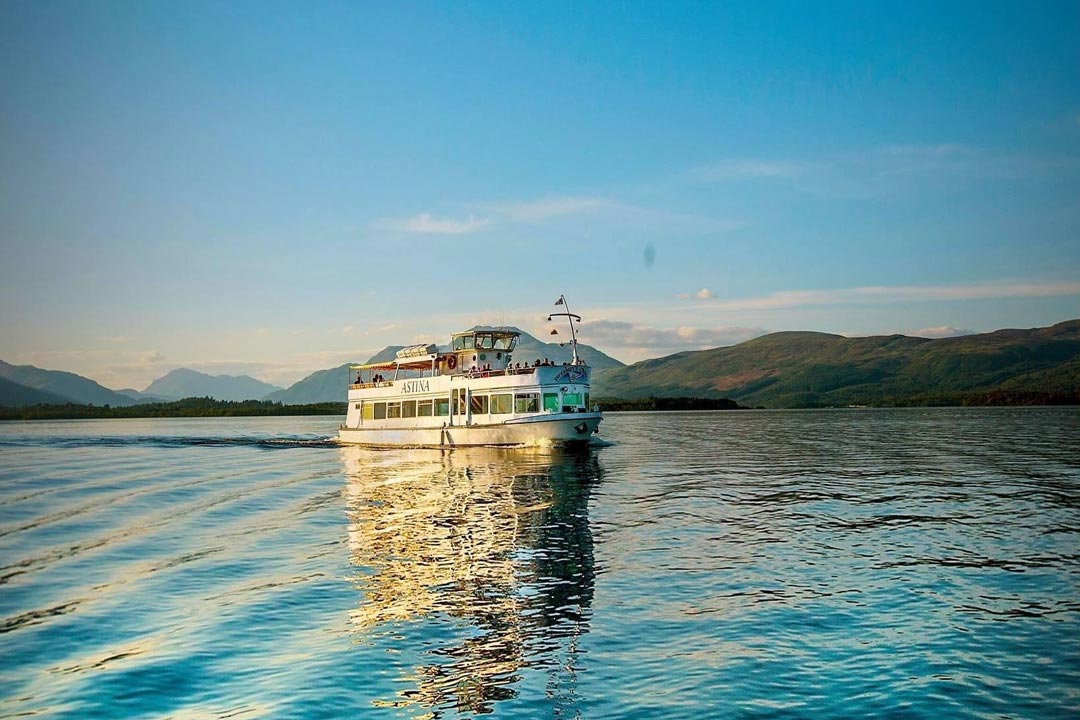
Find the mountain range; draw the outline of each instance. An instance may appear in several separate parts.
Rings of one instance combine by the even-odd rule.
[[[735,399],[742,404],[775,408],[833,406],[955,399],[995,391],[1023,393],[1080,393],[1080,319],[1048,327],[1025,330],[1002,330],[990,333],[939,339],[930,339],[897,335],[852,338],[816,332],[783,332],[770,334],[730,347],[680,353],[594,374],[593,396],[626,398],[691,396]]]
[[[237,401],[263,398],[270,393],[281,391],[280,387],[263,382],[246,375],[233,376],[223,375],[213,376],[185,368],[180,368],[171,371],[164,376],[153,381],[140,395],[145,395],[176,399],[191,397],[210,397],[218,400]]]
[[[629,399],[684,396],[733,399],[743,404],[776,408],[953,401],[980,393],[1059,394],[1074,398],[1080,391],[1080,320],[1071,320],[1045,328],[1000,331],[938,340],[897,335],[852,338],[818,332],[778,332],[733,346],[680,353],[627,365],[586,344],[579,344],[579,353],[594,369],[592,396]],[[0,406],[70,403],[121,406],[191,397],[212,397],[219,400],[261,399],[290,405],[342,401],[349,378],[349,363],[315,372],[285,389],[245,376],[212,376],[187,369],[173,370],[142,391],[130,389],[114,391],[73,373],[0,363]],[[571,358],[569,344],[545,343],[523,331],[512,356],[527,362],[543,357],[562,363]],[[400,346],[388,346],[367,360],[372,363],[392,359]]]
[[[136,404],[135,400],[128,396],[104,387],[92,380],[70,372],[46,370],[27,365],[17,366],[0,361],[0,377],[22,388],[11,388],[7,383],[0,387],[0,404],[11,407],[42,403],[70,402],[79,404],[125,406]],[[55,399],[32,399],[37,396],[27,394],[26,389],[37,391]]]

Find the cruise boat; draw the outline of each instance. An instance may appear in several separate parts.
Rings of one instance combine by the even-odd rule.
[[[421,344],[400,349],[392,360],[351,366],[347,416],[338,433],[341,443],[378,446],[444,447],[470,445],[501,446],[560,445],[586,442],[597,432],[603,413],[589,401],[591,369],[578,354],[574,322],[581,319],[567,310],[563,295],[556,303],[565,309],[547,318],[565,317],[570,324],[572,360],[562,364],[539,358],[518,358],[514,354],[520,332],[513,328],[478,326],[453,334],[448,345]]]

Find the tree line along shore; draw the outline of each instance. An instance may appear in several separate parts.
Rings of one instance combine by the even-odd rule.
[[[122,418],[221,417],[345,415],[347,402],[328,402],[293,405],[267,401],[223,401],[210,398],[187,398],[171,402],[151,403],[120,407],[73,404],[42,404],[15,408],[0,406],[0,420],[44,420]],[[1080,391],[1064,392],[1022,392],[997,390],[983,393],[953,394],[935,394],[912,397],[879,398],[867,403],[854,403],[846,407],[928,407],[1047,406],[1080,405]],[[647,397],[634,399],[596,398],[595,402],[606,412],[632,411],[749,410],[734,400],[696,397]],[[825,405],[808,405],[808,408],[833,407]]]

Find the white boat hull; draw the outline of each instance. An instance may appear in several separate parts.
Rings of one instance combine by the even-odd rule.
[[[342,427],[339,431],[339,442],[346,444],[386,447],[527,446],[560,445],[587,442],[597,430],[602,417],[601,412],[577,412],[573,413],[555,413],[517,418],[500,423],[461,425],[440,427],[356,428]]]

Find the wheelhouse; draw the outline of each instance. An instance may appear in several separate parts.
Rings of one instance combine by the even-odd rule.
[[[460,333],[455,333],[452,337],[452,351],[457,352],[472,350],[490,350],[510,352],[516,347],[518,336],[517,332],[499,329],[474,328]]]

